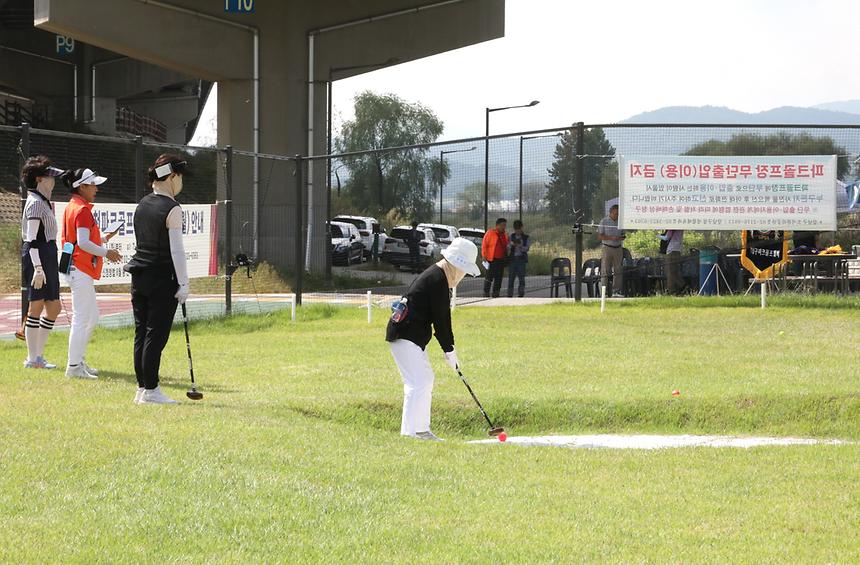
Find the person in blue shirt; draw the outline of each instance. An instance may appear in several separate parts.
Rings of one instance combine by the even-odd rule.
[[[518,290],[518,297],[524,297],[525,293],[525,283],[526,269],[528,261],[528,254],[531,243],[530,236],[524,233],[523,228],[523,222],[520,220],[515,220],[513,226],[515,231],[511,234],[509,244],[509,257],[510,261],[509,266],[508,297],[513,297],[515,280],[519,279]]]

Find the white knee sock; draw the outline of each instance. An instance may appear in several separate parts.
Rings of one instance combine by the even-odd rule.
[[[49,333],[53,329],[55,321],[48,319],[43,316],[39,321],[38,346],[38,355],[43,356]]]
[[[38,349],[39,335],[40,331],[39,324],[39,318],[27,315],[25,326],[25,336],[28,352],[28,361],[32,362],[36,360],[39,354]]]

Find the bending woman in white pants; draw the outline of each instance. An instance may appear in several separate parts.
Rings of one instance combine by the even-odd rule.
[[[71,271],[67,277],[72,294],[73,314],[69,339],[67,377],[97,379],[98,371],[87,364],[85,360],[86,349],[93,331],[97,325],[99,317],[94,281],[100,279],[105,256],[110,262],[118,262],[123,258],[117,250],[103,247],[101,233],[91,210],[100,186],[108,179],[87,168],[65,172],[63,181],[73,194],[64,212],[63,231],[63,243],[69,242],[74,244]],[[109,241],[115,233],[106,235],[105,241]]]
[[[439,440],[430,429],[430,416],[434,375],[425,349],[434,331],[449,366],[456,370],[459,365],[454,345],[450,308],[451,292],[467,274],[474,277],[480,275],[480,271],[476,263],[478,251],[474,243],[463,238],[456,238],[442,253],[444,258],[415,279],[406,294],[397,305],[387,326],[386,337],[404,384],[404,397],[401,427],[401,435],[430,440]]]

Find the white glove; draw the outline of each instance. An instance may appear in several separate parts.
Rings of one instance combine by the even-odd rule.
[[[33,288],[37,290],[41,289],[44,285],[46,281],[45,273],[44,272],[43,267],[40,265],[34,267],[34,274],[31,282]]]
[[[184,304],[188,298],[189,292],[189,284],[180,284],[178,289],[175,295],[180,304]]]
[[[452,351],[444,353],[445,360],[448,365],[454,370],[458,370],[459,365],[457,356],[456,351],[452,349]]]

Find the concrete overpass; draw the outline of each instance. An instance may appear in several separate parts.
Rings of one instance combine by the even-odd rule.
[[[128,58],[128,65],[147,64],[180,76],[218,82],[218,145],[273,154],[326,154],[326,85],[332,68],[354,67],[392,60],[402,63],[500,37],[504,35],[504,0],[34,0],[34,20],[37,27]],[[288,209],[296,204],[294,191],[286,169],[267,181],[265,201],[260,201],[258,162],[236,160],[234,193],[235,209],[259,222],[259,257],[283,266],[294,266],[295,260],[289,253],[291,232],[283,230],[284,218],[295,217]],[[323,271],[325,258],[325,162],[318,162],[308,173],[311,225],[316,226],[311,242],[312,270]],[[113,73],[117,87],[128,74],[117,63],[104,63],[104,74]],[[239,8],[253,6],[252,13],[225,13],[227,7]],[[345,78],[362,70],[340,72],[336,78]]]

